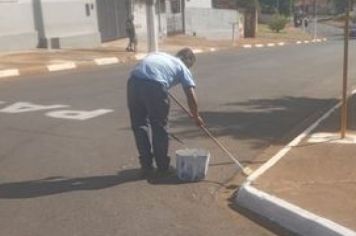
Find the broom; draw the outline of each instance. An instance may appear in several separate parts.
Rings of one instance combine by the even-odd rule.
[[[253,171],[248,167],[244,167],[233,155],[230,151],[228,151],[226,147],[216,139],[208,129],[203,125],[199,127],[208,135],[209,139],[210,138],[217,144],[220,149],[226,153],[229,157],[242,171],[242,172],[245,176],[249,176]],[[179,107],[180,107],[187,113],[189,117],[192,117],[191,114],[185,106],[181,103],[178,100],[175,96],[170,93],[168,93],[169,95]]]

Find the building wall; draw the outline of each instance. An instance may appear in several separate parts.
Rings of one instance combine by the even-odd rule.
[[[146,41],[147,39],[147,24],[146,5],[145,0],[136,0],[134,5],[133,8],[133,14],[135,19],[134,22],[136,30],[136,31],[139,41]],[[164,6],[162,5],[164,1],[161,1],[161,10],[159,15],[157,10],[157,13],[156,11],[155,23],[156,29],[160,38],[163,38],[167,36],[167,13],[166,15],[167,8],[167,4],[166,2]]]
[[[100,41],[100,36],[98,30],[97,16],[96,9],[96,5],[94,0],[34,0],[36,12],[36,23],[38,30],[40,33],[40,45],[46,47],[57,47],[57,45],[53,45],[53,39],[60,48],[71,47],[91,47],[99,45]]]
[[[185,0],[185,7],[188,8],[212,8],[212,0]]]
[[[212,0],[212,2],[213,8],[224,9],[237,9],[236,1],[234,0]]]
[[[38,38],[36,30],[35,30],[33,14],[32,2],[31,0],[27,0],[9,1],[4,2],[0,2],[0,51],[23,50],[35,48],[37,45]]]
[[[167,10],[167,34],[175,34],[184,33],[183,19],[184,5],[182,0],[178,0],[172,1],[172,0],[166,2]]]
[[[199,37],[205,37],[211,39],[232,39],[232,22],[237,23],[239,20],[239,13],[235,10],[211,9],[197,8],[186,8],[186,34],[191,35],[195,35]],[[236,26],[236,33],[239,32]],[[238,38],[238,34],[234,37]]]
[[[96,6],[94,0],[7,0],[5,1],[0,1],[0,51],[8,51],[32,49],[39,47],[52,47],[56,48],[73,47],[90,47],[100,45],[100,36],[98,30],[96,10]]]

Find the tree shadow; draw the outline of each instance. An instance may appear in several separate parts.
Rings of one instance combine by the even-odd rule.
[[[291,133],[299,132],[313,121],[320,117],[321,114],[335,105],[338,100],[334,99],[323,99],[303,97],[292,97],[288,96],[276,99],[252,99],[245,102],[227,103],[219,107],[220,111],[202,111],[201,114],[209,128],[216,137],[227,136],[240,140],[253,140],[258,147],[261,143],[284,144],[288,143],[290,134]],[[195,138],[201,136],[201,131],[192,126],[187,125],[192,122],[188,118],[181,116],[171,122],[173,126],[191,127],[175,133],[176,134],[188,138]],[[303,124],[306,120],[309,124]]]
[[[200,182],[224,186],[223,183],[206,180],[197,181],[195,182],[183,181],[178,178],[176,174],[172,174],[168,176],[161,176],[153,174],[151,176],[143,177],[140,169],[123,170],[115,175],[92,176],[88,177],[70,178],[61,177],[61,176],[50,177],[43,179],[9,183],[0,183],[0,199],[20,199],[33,198],[64,193],[78,191],[88,191],[99,190],[114,187],[125,183],[146,180],[149,184],[156,185],[176,185],[191,184]]]
[[[216,185],[221,187],[225,187],[225,184],[221,182],[217,181],[210,180],[204,179],[196,181],[185,181],[181,180],[176,176],[178,175],[170,175],[172,176],[162,177],[155,177],[149,178],[147,179],[148,183],[152,184],[153,185],[176,185],[195,184],[209,184]]]
[[[98,190],[113,187],[125,183],[138,181],[144,179],[141,175],[140,169],[133,169],[131,170],[125,170],[120,172],[116,175],[93,176],[87,177],[74,178],[56,177],[51,177],[43,179],[20,182],[8,183],[0,183],[0,199],[19,199],[40,197],[45,196],[69,192],[78,191],[87,191]]]

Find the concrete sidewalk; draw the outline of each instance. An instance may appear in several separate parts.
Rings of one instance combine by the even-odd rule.
[[[340,104],[338,104],[326,113],[315,123],[290,143],[284,147],[264,165],[251,175],[240,189],[236,198],[236,202],[239,206],[255,213],[298,235],[318,235],[322,236],[333,235],[356,235],[356,129],[356,119],[350,112],[349,129],[346,139],[340,139],[339,129],[340,125]],[[356,97],[354,94],[350,100],[350,111],[356,108]]]
[[[121,63],[125,63],[142,59],[146,55],[147,49],[147,42],[139,42],[137,53],[132,53],[126,52],[126,47],[128,42],[127,38],[115,41],[103,44],[99,47],[90,49],[69,49],[51,50],[39,49],[30,51],[0,54],[0,78],[7,78],[21,75],[36,74],[55,71],[77,69]],[[269,47],[277,47],[292,44],[322,43],[327,40],[323,38],[312,40],[311,36],[297,29],[290,27],[280,34],[272,33],[263,26],[255,39],[241,39],[233,43],[231,40],[226,40],[214,41],[196,37],[181,35],[171,36],[165,39],[160,40],[159,49],[164,52],[173,53],[184,47],[191,47],[196,53],[211,52],[227,49],[239,49]]]

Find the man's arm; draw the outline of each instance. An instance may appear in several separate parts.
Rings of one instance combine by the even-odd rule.
[[[204,126],[204,122],[200,116],[198,110],[198,108],[196,96],[194,87],[189,87],[184,89],[186,95],[187,101],[192,117],[195,121],[197,126]]]

